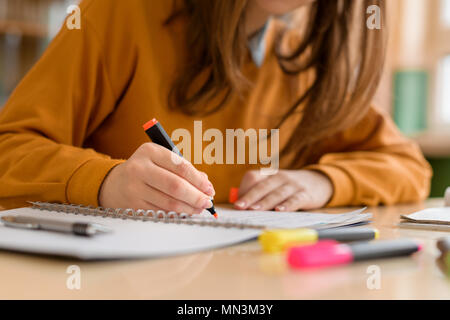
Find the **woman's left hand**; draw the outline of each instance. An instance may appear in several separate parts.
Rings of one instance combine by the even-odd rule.
[[[330,179],[323,174],[315,171],[307,170],[280,170],[277,174],[269,176],[262,175],[259,170],[247,172],[242,180],[239,192],[239,199],[235,204],[236,208],[242,210],[267,210],[286,211],[309,210],[321,208],[325,206],[331,200],[333,193],[333,185]]]

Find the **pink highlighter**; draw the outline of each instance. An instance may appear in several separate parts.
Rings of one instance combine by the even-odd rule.
[[[350,244],[343,244],[333,240],[325,240],[312,245],[293,247],[289,249],[287,257],[289,265],[293,268],[300,269],[328,267],[329,266],[349,264],[356,261],[395,257],[408,256],[422,249],[422,247],[418,242],[407,239],[398,239],[396,240],[390,240],[371,242],[357,242]]]

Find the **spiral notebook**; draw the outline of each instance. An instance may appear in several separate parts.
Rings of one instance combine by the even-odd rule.
[[[11,215],[29,215],[34,217],[53,218],[82,222],[100,223],[112,229],[113,233],[87,238],[39,230],[38,231],[15,229],[0,225],[0,249],[41,254],[72,257],[85,260],[143,258],[152,258],[185,254],[228,246],[255,239],[263,229],[296,228],[306,227],[319,229],[346,226],[366,222],[371,218],[371,213],[363,213],[364,209],[340,214],[334,214],[299,212],[290,212],[282,213],[262,211],[239,211],[218,207],[219,219],[215,219],[206,211],[198,216],[190,216],[171,212],[122,209],[113,209],[95,208],[72,205],[54,204],[35,202],[32,207],[0,212],[0,216]]]

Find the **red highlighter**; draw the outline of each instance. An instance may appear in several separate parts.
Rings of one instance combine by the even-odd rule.
[[[232,204],[233,204],[238,200],[239,196],[239,188],[236,188],[234,187],[230,189],[229,196],[229,203]]]
[[[353,262],[374,259],[408,256],[422,249],[422,246],[415,241],[407,239],[398,239],[396,240],[389,240],[373,242],[357,242],[350,244],[343,244],[333,240],[321,241],[312,245],[293,247],[289,249],[287,258],[290,266],[296,269],[321,268],[337,265],[342,265],[349,264]]]

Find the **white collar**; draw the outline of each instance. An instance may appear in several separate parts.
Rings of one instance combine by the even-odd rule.
[[[266,44],[266,37],[268,26],[270,22],[270,18],[266,23],[263,28],[262,28],[255,34],[250,38],[248,42],[248,46],[250,50],[252,58],[255,64],[259,67],[261,67],[263,63],[265,58]]]

